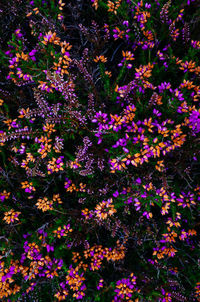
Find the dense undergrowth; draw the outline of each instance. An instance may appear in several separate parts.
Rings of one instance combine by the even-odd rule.
[[[0,185],[0,301],[11,301],[133,301],[200,301],[200,243],[199,239],[200,227],[199,219],[200,209],[199,155],[200,129],[200,3],[196,1],[173,1],[153,0],[136,2],[131,0],[76,0],[72,1],[36,0],[30,1],[1,1],[0,14]]]

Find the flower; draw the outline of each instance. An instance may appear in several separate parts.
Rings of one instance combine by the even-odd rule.
[[[116,282],[116,287],[114,291],[116,294],[114,298],[114,301],[133,301],[131,298],[133,294],[136,290],[135,286],[136,284],[136,277],[135,277],[132,272],[129,278],[124,278]]]
[[[8,224],[10,224],[14,222],[15,221],[19,221],[19,220],[18,216],[22,213],[20,212],[17,211],[17,212],[12,209],[9,211],[4,213],[4,217],[3,220]]]
[[[95,211],[93,212],[95,212],[97,217],[101,220],[105,220],[108,216],[112,216],[115,212],[116,214],[116,209],[115,209],[113,204],[112,203],[112,198],[108,199],[107,201],[103,201],[95,207]]]
[[[198,110],[193,110],[189,117],[190,126],[194,132],[195,133],[199,133],[200,131],[200,109]]]
[[[33,183],[31,181],[30,183],[28,181],[22,182],[21,181],[21,186],[23,190],[24,188],[26,193],[31,193],[32,191],[36,191],[35,187],[33,187]]]
[[[37,208],[42,210],[44,212],[48,210],[53,210],[53,201],[48,200],[48,198],[46,197],[42,198],[39,198],[37,203],[36,204]]]

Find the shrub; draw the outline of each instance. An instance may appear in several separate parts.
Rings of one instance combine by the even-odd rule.
[[[1,63],[0,102],[1,127],[0,134],[0,204],[1,214],[0,295],[1,301],[139,301],[200,301],[199,244],[199,210],[200,192],[199,175],[200,91],[199,78],[200,74],[199,57],[200,44],[198,28],[200,7],[196,1],[139,1],[126,0],[109,1],[101,0],[65,2],[49,0],[19,1],[20,7],[13,1],[8,6],[3,1],[2,10],[0,59]],[[10,10],[10,29],[5,26]],[[17,18],[20,25],[12,30]]]

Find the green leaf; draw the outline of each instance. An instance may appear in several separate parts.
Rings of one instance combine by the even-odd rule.
[[[154,200],[155,205],[156,203],[160,208],[162,205],[162,201],[160,200]]]
[[[176,207],[174,203],[171,203],[171,208],[170,206],[172,213],[172,217],[174,221],[176,217]]]

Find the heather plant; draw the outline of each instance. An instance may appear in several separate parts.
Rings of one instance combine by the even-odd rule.
[[[197,1],[135,1],[129,0],[105,1],[95,0],[67,2],[65,1],[20,1],[21,22],[8,37],[0,52],[1,69],[0,96],[0,161],[0,202],[1,224],[0,247],[0,301],[136,301],[200,301],[199,240],[199,216],[200,188],[199,179],[200,87],[199,80],[200,72],[199,57],[200,45],[198,28],[200,7]],[[7,10],[4,4],[2,11]]]

